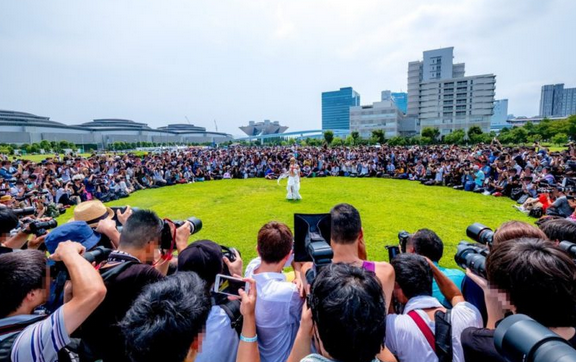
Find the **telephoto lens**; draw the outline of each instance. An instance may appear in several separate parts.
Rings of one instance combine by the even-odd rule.
[[[491,245],[493,241],[493,237],[494,233],[490,228],[480,223],[475,223],[467,227],[466,233],[468,237],[477,242],[486,245]]]
[[[509,361],[514,362],[576,362],[576,350],[564,339],[526,315],[520,314],[515,314],[504,319],[497,327],[494,334],[494,344],[499,353]]]
[[[559,243],[559,247],[568,253],[572,258],[576,258],[576,244],[569,241],[562,241]]]
[[[488,254],[487,250],[481,246],[473,244],[463,241],[461,241],[457,247],[457,251],[454,258],[456,262],[460,267],[465,269],[468,268],[476,274],[486,278],[486,258]]]

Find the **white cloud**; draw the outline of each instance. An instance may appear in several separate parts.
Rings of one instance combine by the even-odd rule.
[[[183,120],[185,115],[193,122],[211,128],[216,118],[221,129],[238,134],[237,127],[251,120],[272,119],[287,124],[293,130],[320,127],[320,92],[350,85],[361,93],[363,103],[376,102],[382,89],[406,90],[407,62],[421,58],[423,50],[447,46],[455,46],[455,62],[465,62],[468,74],[493,73],[497,75],[497,97],[510,99],[510,112],[532,116],[538,109],[540,85],[562,81],[568,86],[576,86],[576,77],[572,62],[576,55],[573,37],[576,27],[571,16],[576,10],[576,2],[569,0],[438,0],[434,1],[348,0],[242,0],[208,1],[166,0],[161,2],[141,0],[103,1],[88,3],[65,0],[47,2],[27,0],[0,4],[0,42],[3,52],[0,62],[0,107],[42,114],[67,123],[78,123],[99,117],[125,117],[158,126]]]

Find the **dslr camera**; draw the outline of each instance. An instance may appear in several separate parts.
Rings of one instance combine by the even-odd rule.
[[[181,227],[185,221],[189,221],[190,225],[190,233],[194,234],[198,232],[202,229],[202,221],[195,217],[190,217],[183,221],[178,220],[176,221],[172,221],[168,219],[164,219],[162,227],[160,244],[160,248],[164,250],[174,250],[175,242],[175,230],[173,233],[169,225],[172,224],[177,228]]]
[[[389,245],[385,246],[388,252],[389,261],[392,261],[400,252],[402,253],[406,253],[406,246],[408,241],[412,235],[406,231],[403,230],[398,233],[398,238],[399,242],[398,245]]]
[[[331,218],[329,213],[325,214],[294,214],[294,261],[299,262],[313,262],[313,268],[308,270],[306,274],[307,282],[311,284],[322,267],[328,265],[332,262],[333,252],[330,246],[331,230]]]
[[[482,244],[491,246],[493,241],[494,231],[488,227],[480,223],[475,223],[467,227],[466,232],[467,236],[471,239],[477,242]]]

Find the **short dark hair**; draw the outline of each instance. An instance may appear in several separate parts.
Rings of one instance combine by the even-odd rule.
[[[433,279],[432,270],[430,266],[424,257],[417,254],[410,254],[404,253],[396,256],[391,262],[395,272],[396,281],[404,294],[408,299],[421,295],[432,296],[432,283]]]
[[[410,237],[408,243],[412,245],[416,253],[423,256],[427,257],[434,262],[438,262],[442,258],[443,252],[443,243],[439,236],[433,231],[429,229],[420,229]]]
[[[134,302],[119,325],[126,340],[126,351],[131,360],[135,362],[161,361],[172,362],[182,362],[186,357],[193,342],[205,328],[206,321],[211,307],[210,298],[205,288],[204,282],[194,272],[180,272],[147,286],[139,297]]]
[[[0,318],[4,318],[18,309],[21,305],[27,294],[34,290],[40,289],[44,289],[44,280],[46,273],[46,258],[42,252],[35,250],[23,250],[16,252],[8,253],[0,255],[0,296]]]
[[[573,327],[576,321],[576,266],[570,257],[562,250],[550,243],[540,239],[521,238],[510,242],[497,244],[489,254],[486,261],[487,277],[492,287],[506,291],[509,295],[511,303],[516,307],[516,313],[526,314],[545,326],[550,327]]]
[[[525,222],[512,220],[504,223],[494,232],[493,239],[493,245],[524,237],[525,238],[532,238],[545,239],[547,238],[546,234],[539,229],[534,226],[530,224]]]
[[[331,240],[336,243],[345,244],[350,244],[355,242],[358,238],[361,232],[362,225],[361,222],[360,215],[357,209],[351,205],[346,203],[342,203],[333,207],[330,212],[331,218]]]
[[[15,229],[18,225],[18,217],[10,208],[6,207],[0,207],[0,235],[9,233],[11,230]]]
[[[384,346],[384,340],[386,329],[386,305],[381,285],[375,275],[363,269],[344,263],[335,263],[323,268],[312,284],[309,302],[315,324],[325,350],[335,359],[342,361],[372,361]]]
[[[259,230],[257,242],[258,252],[262,260],[267,263],[278,263],[283,259],[291,252],[293,243],[293,236],[291,231],[287,225],[282,223],[273,221],[266,224]]]
[[[138,210],[133,212],[124,225],[122,230],[119,246],[127,246],[132,248],[141,249],[145,247],[150,241],[157,240],[161,237],[162,222],[155,212],[148,210]]]
[[[538,226],[551,241],[565,241],[576,242],[576,223],[573,222],[566,219],[555,219],[546,221]]]

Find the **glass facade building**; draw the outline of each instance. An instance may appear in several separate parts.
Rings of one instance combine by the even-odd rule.
[[[350,107],[359,106],[360,104],[360,96],[351,86],[346,88],[341,88],[337,91],[325,92],[322,93],[322,130],[343,129],[350,129]]]
[[[391,93],[391,98],[399,109],[405,114],[407,113],[408,94],[404,92],[400,92],[396,93],[392,92],[394,93]]]
[[[549,117],[559,116],[561,117],[576,114],[576,88],[564,88],[564,83],[559,84],[544,85],[541,90],[540,111],[540,116]]]

